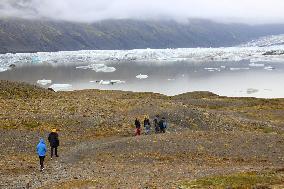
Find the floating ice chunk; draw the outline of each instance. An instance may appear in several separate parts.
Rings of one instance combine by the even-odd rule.
[[[102,80],[98,81],[89,81],[93,83],[95,82],[100,84],[101,85],[108,85],[121,84],[125,83],[125,81],[117,80]]]
[[[75,68],[80,69],[91,69],[95,71],[96,72],[112,72],[116,71],[116,68],[112,67],[109,67],[104,64],[90,64],[92,65],[84,66],[78,66]]]
[[[250,88],[248,89],[247,90],[247,94],[253,94],[258,92],[260,90],[256,89]]]
[[[125,81],[117,80],[110,80],[111,83],[116,84],[121,84],[125,83]]]
[[[249,64],[250,67],[264,67],[264,64],[254,63]]]
[[[4,68],[6,67],[1,68],[0,66],[0,72],[4,72],[9,70],[9,68]]]
[[[169,79],[171,78],[167,79],[169,81],[175,81],[175,79]]]
[[[38,80],[37,83],[44,86],[52,83],[52,80],[48,80],[44,79],[42,80]]]
[[[251,68],[230,68],[231,71],[235,71],[244,70],[249,70]]]
[[[88,70],[86,69],[91,69],[90,65],[86,66],[77,66],[76,69],[83,69]]]
[[[147,79],[148,77],[148,75],[144,75],[140,74],[135,77],[138,79]]]
[[[67,91],[72,89],[72,85],[70,84],[53,84],[48,88],[51,88],[55,91]]]
[[[221,69],[219,68],[204,68],[204,69],[209,71],[210,72],[219,71],[220,73]]]
[[[225,66],[219,66],[223,69],[225,69],[227,67]]]
[[[110,81],[106,81],[102,80],[98,83],[101,85],[110,85],[112,83]]]
[[[268,67],[264,67],[264,69],[270,71],[275,70],[275,68],[271,66],[266,66]]]

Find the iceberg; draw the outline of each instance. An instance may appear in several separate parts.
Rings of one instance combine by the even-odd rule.
[[[116,68],[112,67],[109,67],[104,64],[90,64],[92,65],[84,66],[78,66],[75,68],[80,69],[91,69],[95,71],[96,72],[112,72],[116,71]]]
[[[148,77],[148,75],[144,75],[140,74],[135,77],[138,79],[147,79]]]
[[[249,64],[250,67],[264,67],[264,64],[254,63]]]
[[[99,83],[101,85],[109,85],[120,84],[125,83],[125,81],[117,80],[100,80],[102,81],[97,81],[97,83]]]
[[[55,91],[65,91],[72,90],[72,85],[70,84],[53,84],[48,88],[51,88]]]
[[[0,72],[4,72],[9,70],[9,68],[2,67],[2,69],[0,66]]]
[[[248,89],[247,90],[247,94],[253,94],[258,92],[260,90],[256,89],[250,88]]]
[[[48,80],[44,79],[43,80],[39,80],[38,79],[37,84],[43,85],[44,86],[52,83],[52,80]]]
[[[219,71],[220,73],[221,69],[219,68],[204,68],[204,69],[209,71],[210,72]]]
[[[251,68],[230,68],[231,71],[235,71],[244,70],[249,70]]]
[[[271,66],[266,66],[268,67],[264,67],[264,69],[270,71],[275,70],[275,68]]]

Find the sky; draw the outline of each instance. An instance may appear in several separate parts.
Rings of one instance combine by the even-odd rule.
[[[209,19],[220,22],[237,22],[253,24],[274,23],[284,23],[284,0],[0,0],[0,17],[14,17],[39,19],[40,18],[82,22],[93,22],[108,19],[173,19],[179,21],[185,21],[189,18],[196,18]]]

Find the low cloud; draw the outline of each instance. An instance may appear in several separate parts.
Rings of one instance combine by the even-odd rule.
[[[40,18],[82,22],[92,22],[107,19],[173,19],[183,21],[189,18],[200,18],[209,19],[217,21],[228,22],[259,23],[267,23],[284,22],[284,1],[282,0],[0,0],[0,17]]]

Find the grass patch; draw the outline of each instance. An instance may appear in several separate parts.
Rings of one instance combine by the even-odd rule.
[[[94,180],[69,180],[71,181],[67,181],[56,185],[46,187],[42,187],[39,189],[48,189],[46,188],[51,189],[80,189],[93,188],[97,185],[98,181]]]
[[[22,123],[24,126],[25,127],[29,129],[33,129],[39,127],[40,125],[40,123],[38,121],[34,120],[23,120]]]
[[[239,173],[231,175],[203,178],[201,179],[188,182],[181,183],[179,187],[179,188],[184,189],[199,189],[203,188],[218,189],[228,188],[233,189],[239,189],[264,188],[262,189],[269,188],[275,185],[280,185],[282,184],[284,188],[284,173],[282,172],[264,173],[260,173],[252,172],[250,173]]]

